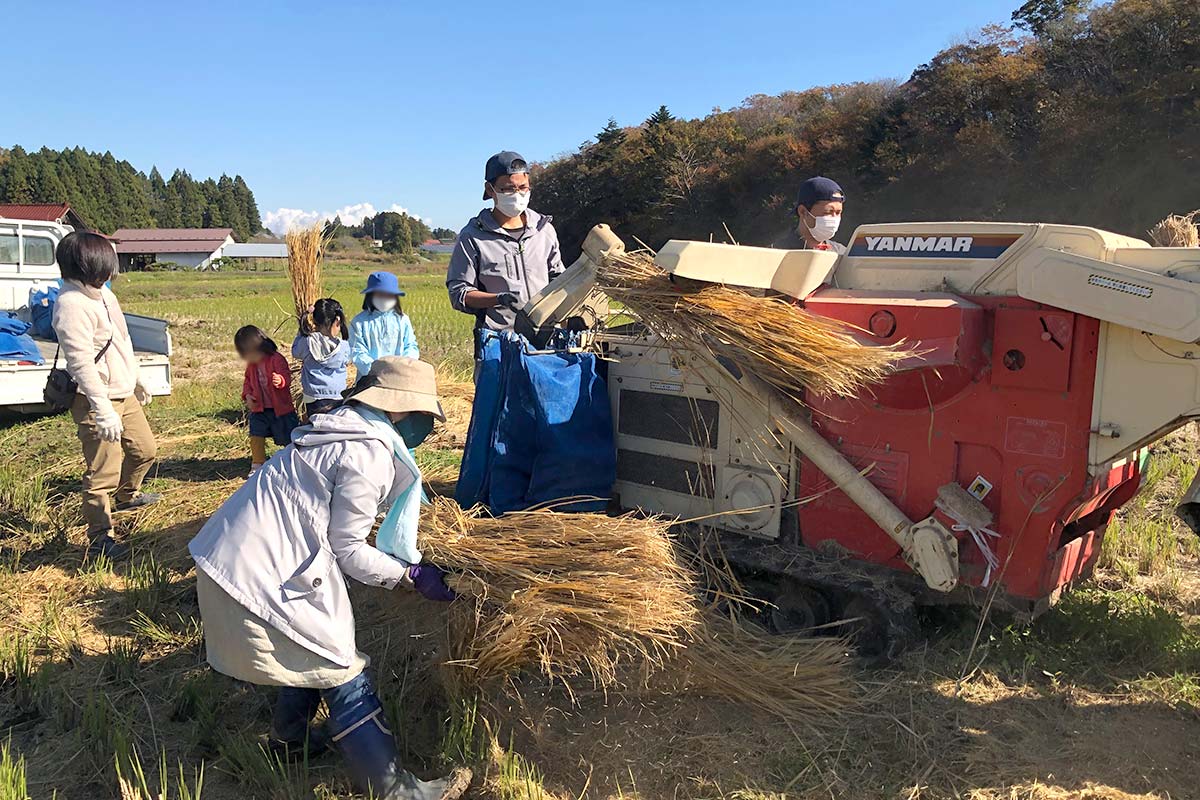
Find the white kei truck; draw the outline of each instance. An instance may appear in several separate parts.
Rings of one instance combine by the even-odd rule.
[[[26,322],[31,322],[30,296],[33,292],[57,286],[61,277],[55,254],[58,243],[73,230],[70,226],[49,222],[0,218],[0,311],[10,311]],[[34,337],[45,363],[39,365],[0,356],[0,415],[8,413],[36,413],[48,410],[43,398],[43,390],[56,356],[56,342]],[[139,362],[142,382],[153,395],[168,395],[171,391],[171,373],[170,369],[171,339],[166,320],[126,313],[125,317]],[[65,358],[59,353],[57,365],[65,369]]]

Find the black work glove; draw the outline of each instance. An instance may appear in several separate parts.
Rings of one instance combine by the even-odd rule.
[[[515,310],[519,307],[520,303],[519,299],[514,293],[508,292],[504,292],[497,295],[497,305],[503,307]]]

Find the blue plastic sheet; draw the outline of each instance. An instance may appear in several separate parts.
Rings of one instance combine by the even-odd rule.
[[[525,338],[509,332],[482,331],[478,351],[481,359],[473,411],[455,497],[464,508],[483,503],[494,515],[548,504],[565,511],[603,511],[615,479],[615,446],[608,394],[601,361],[589,353],[568,353],[560,340],[558,350],[534,352]],[[563,504],[557,502],[574,497],[598,498]]]
[[[27,334],[31,326],[18,318],[10,312],[0,312],[0,360],[29,362],[39,365],[43,364],[44,360],[33,338]]]

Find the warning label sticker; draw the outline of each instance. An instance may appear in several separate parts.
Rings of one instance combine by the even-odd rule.
[[[1007,417],[1004,448],[1006,452],[1059,459],[1065,458],[1067,429],[1066,423],[1056,421],[1022,417]]]

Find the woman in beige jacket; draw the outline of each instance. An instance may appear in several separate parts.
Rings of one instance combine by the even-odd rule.
[[[82,480],[84,516],[88,525],[89,556],[104,556],[116,559],[128,555],[128,547],[112,539],[112,513],[155,503],[161,497],[138,491],[156,455],[156,444],[142,407],[152,399],[138,379],[138,363],[122,310],[113,292],[105,284],[117,274],[118,261],[112,246],[104,237],[89,232],[77,232],[67,235],[58,246],[56,256],[64,282],[53,313],[53,325],[70,374],[79,387],[71,410],[88,468]]]

